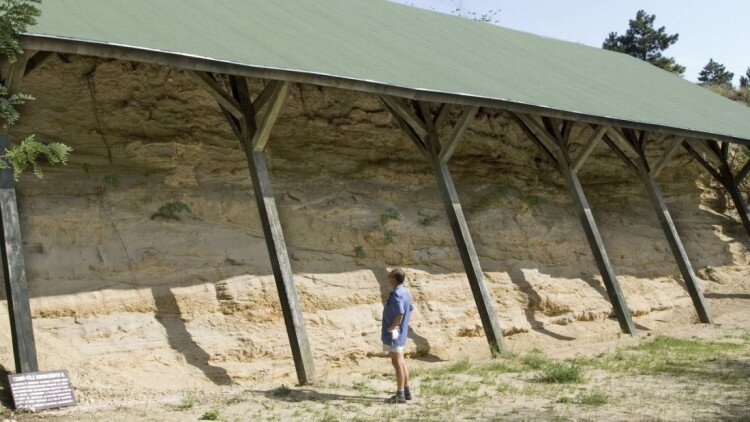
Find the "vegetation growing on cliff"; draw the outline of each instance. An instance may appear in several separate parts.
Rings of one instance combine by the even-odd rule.
[[[42,144],[35,139],[34,135],[30,135],[15,146],[9,146],[0,157],[0,169],[12,168],[15,180],[26,170],[30,168],[37,177],[43,177],[43,173],[39,159],[44,158],[49,164],[66,164],[69,154],[73,150],[68,146],[61,143]],[[16,35],[24,31],[28,25],[33,25],[40,12],[35,6],[41,0],[4,0],[0,5],[0,53],[3,57],[1,59],[13,64],[23,52]],[[16,122],[20,116],[17,107],[34,98],[21,93],[10,93],[5,85],[0,85],[0,131],[7,133],[10,126]]]

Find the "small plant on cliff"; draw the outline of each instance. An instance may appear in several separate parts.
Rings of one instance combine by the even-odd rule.
[[[219,411],[215,409],[212,409],[207,411],[201,416],[200,420],[218,420],[220,416],[220,415]]]
[[[117,188],[120,184],[120,180],[118,176],[116,175],[105,175],[102,180],[102,183],[107,187]]]
[[[422,217],[419,221],[419,224],[426,227],[431,226],[441,218],[438,214],[433,215],[427,214],[422,214],[420,211],[419,215]]]
[[[67,164],[68,155],[72,150],[69,146],[59,143],[41,144],[31,134],[17,145],[7,147],[0,157],[0,169],[12,169],[16,181],[24,170],[31,168],[37,177],[43,177],[43,173],[39,163],[39,158],[44,158],[49,164]],[[28,26],[36,23],[35,19],[41,14],[34,4],[40,0],[3,0],[0,4],[0,53],[10,63],[14,63],[23,52],[16,36],[25,31]],[[10,93],[4,83],[0,88],[0,132],[6,133],[9,129],[20,117],[17,107],[34,98],[21,93]]]
[[[380,221],[381,225],[386,225],[390,220],[400,221],[401,217],[398,211],[392,208],[390,208],[383,212],[380,217]]]
[[[355,247],[354,251],[357,258],[362,258],[366,257],[366,255],[363,246],[359,245]]]
[[[158,211],[151,216],[151,219],[161,218],[175,220],[179,220],[179,214],[186,212],[191,212],[190,207],[186,204],[179,201],[167,203],[161,206]]]

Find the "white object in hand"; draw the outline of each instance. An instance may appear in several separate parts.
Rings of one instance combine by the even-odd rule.
[[[399,337],[399,329],[397,326],[394,330],[390,331],[392,339],[393,340],[397,340]]]

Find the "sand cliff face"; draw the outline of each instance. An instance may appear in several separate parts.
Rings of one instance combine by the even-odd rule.
[[[73,57],[54,57],[26,79],[23,89],[38,99],[26,108],[15,134],[36,133],[41,140],[65,142],[75,148],[69,166],[47,169],[44,181],[25,175],[17,187],[38,347],[42,367],[67,367],[84,391],[153,386],[144,380],[158,373],[162,386],[286,376],[294,373],[244,156],[212,99],[180,71],[151,66]],[[268,154],[274,189],[316,362],[322,372],[356,366],[360,360],[379,351],[379,318],[385,293],[385,266],[405,266],[416,305],[410,350],[441,357],[461,349],[486,350],[473,301],[431,171],[374,96],[294,84],[270,140]],[[450,164],[502,326],[507,335],[546,331],[557,342],[566,328],[598,320],[598,335],[616,336],[619,328],[609,317],[612,310],[561,177],[531,141],[500,111],[481,111]],[[591,157],[580,174],[630,307],[637,316],[692,306],[651,206],[636,178],[603,145]],[[682,153],[663,171],[660,182],[685,245],[706,291],[745,289],[748,260],[746,235],[735,218],[708,208],[711,193],[697,182],[702,170]],[[178,220],[151,217],[163,205],[179,200],[191,209]],[[12,366],[6,314],[0,315],[0,356],[5,366]],[[574,136],[580,143],[587,134],[578,128]],[[650,153],[659,154],[661,143],[656,142]]]

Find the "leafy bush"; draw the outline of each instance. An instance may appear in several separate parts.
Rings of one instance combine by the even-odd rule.
[[[212,409],[207,411],[201,416],[200,420],[218,420],[218,419],[220,415],[219,411],[215,409]]]
[[[151,216],[151,219],[155,219],[159,217],[166,219],[179,220],[179,214],[186,212],[191,212],[190,207],[186,204],[179,201],[167,203],[161,206],[158,211]]]
[[[5,152],[4,156],[0,158],[0,169],[12,168],[15,180],[17,180],[23,171],[30,167],[38,178],[44,177],[39,162],[39,157],[43,157],[51,164],[67,164],[69,154],[72,149],[67,145],[60,143],[52,143],[45,145],[38,142],[32,134],[19,144],[8,148]]]

